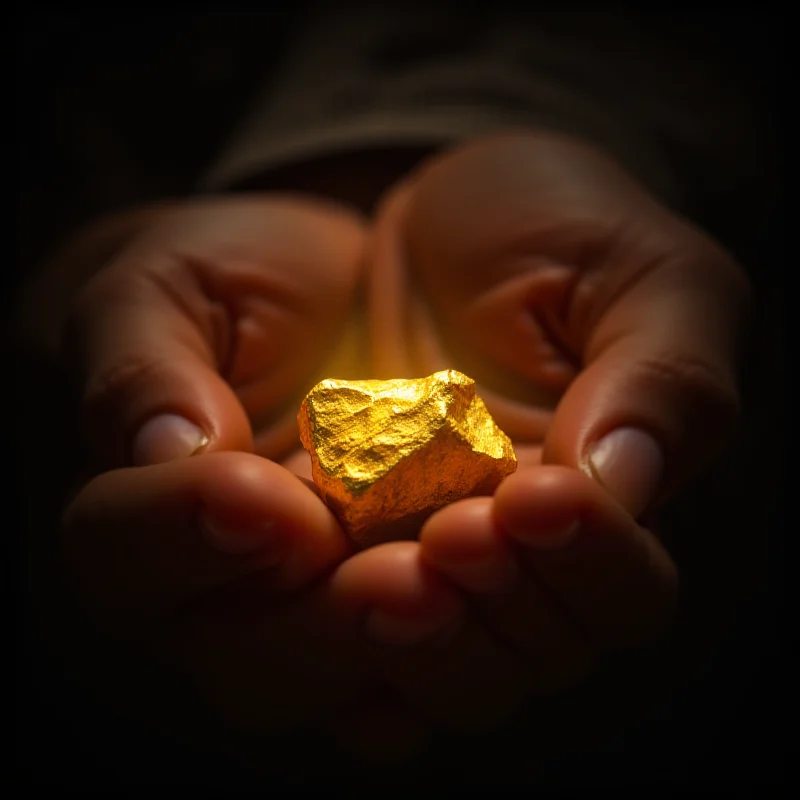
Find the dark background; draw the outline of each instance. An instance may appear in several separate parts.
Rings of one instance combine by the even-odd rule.
[[[28,271],[63,236],[100,213],[191,191],[197,178],[224,143],[281,53],[285,38],[298,16],[285,11],[224,13],[180,10],[168,3],[160,11],[148,5],[69,13],[53,11],[19,12],[16,40],[16,80],[19,199],[17,235],[20,269]]]
[[[617,724],[591,747],[557,761],[537,779],[554,786],[665,786],[728,789],[776,787],[783,781],[787,748],[782,730],[791,718],[783,649],[792,625],[783,619],[783,571],[786,563],[784,461],[786,347],[781,128],[786,66],[782,32],[787,20],[762,10],[733,13],[704,12],[664,18],[664,26],[689,46],[711,33],[716,49],[751,77],[748,88],[770,107],[779,172],[766,186],[757,220],[727,228],[718,208],[708,207],[708,226],[736,253],[754,280],[756,304],[743,370],[745,412],[741,432],[712,474],[696,484],[670,513],[669,524],[685,533],[675,546],[684,570],[684,609],[672,653],[661,666],[666,688],[646,701],[619,700],[636,680],[637,664],[597,679],[604,699],[594,699],[595,715],[618,715]],[[15,148],[11,160],[16,171],[16,258],[2,266],[9,298],[22,276],[29,276],[54,245],[76,227],[103,212],[191,191],[198,176],[218,152],[279,56],[289,30],[302,17],[303,3],[275,14],[194,12],[150,8],[74,13],[20,9],[14,30]],[[48,783],[71,788],[188,780],[187,775],[233,780],[228,762],[209,765],[149,731],[121,723],[100,704],[68,683],[38,635],[36,616],[26,590],[26,564],[10,561],[19,593],[15,734],[17,767],[28,784]],[[6,536],[24,536],[24,527],[8,526]],[[559,718],[558,708],[541,710],[543,719]],[[520,760],[531,757],[517,737]]]

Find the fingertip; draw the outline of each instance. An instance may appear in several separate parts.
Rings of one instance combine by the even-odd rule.
[[[424,561],[418,542],[393,542],[360,552],[340,565],[332,579],[331,587],[336,601],[364,619],[364,634],[377,645],[409,645],[426,641],[458,625],[464,613],[464,601],[458,591],[436,570]]]
[[[419,540],[426,556],[436,553],[444,554],[460,547],[469,548],[472,540],[469,536],[465,541],[461,533],[465,530],[470,531],[485,526],[491,519],[493,501],[491,497],[476,497],[456,501],[433,513],[424,524],[420,532]]]
[[[245,519],[269,512],[281,522],[291,526],[298,522],[295,510],[302,509],[304,518],[311,515],[313,521],[332,516],[318,497],[302,480],[277,463],[253,454],[224,452],[205,454],[198,458],[203,467],[201,492],[208,507],[215,508],[225,513],[237,515]]]
[[[425,560],[461,587],[469,591],[481,594],[491,594],[510,591],[516,583],[519,570],[517,562],[503,535],[495,524],[492,498],[471,498],[453,504],[439,511],[428,520],[420,533],[420,543]]]
[[[361,551],[340,566],[334,578],[335,588],[356,603],[378,601],[396,610],[412,612],[424,609],[431,601],[455,607],[461,604],[458,594],[424,559],[418,542],[404,541],[388,543]]]
[[[239,548],[241,539],[252,534],[257,537],[268,531],[271,538],[280,538],[283,542],[283,557],[272,582],[275,588],[285,589],[300,585],[336,564],[351,552],[352,547],[333,514],[303,480],[276,463],[252,454],[240,453],[220,453],[201,456],[210,468],[206,471],[201,495],[203,499],[203,514],[214,521],[214,530],[231,531],[230,547]]]
[[[496,524],[504,531],[516,539],[529,540],[531,535],[556,539],[567,538],[567,532],[573,531],[589,497],[590,479],[575,470],[556,466],[545,466],[519,471],[504,481],[495,493],[494,516]]]

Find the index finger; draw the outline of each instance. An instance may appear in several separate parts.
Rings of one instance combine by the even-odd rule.
[[[142,468],[121,469],[98,476],[86,486],[64,516],[65,548],[74,586],[93,616],[117,628],[167,613],[241,576],[264,572],[264,583],[276,590],[298,588],[339,562],[350,550],[349,542],[331,513],[307,485],[279,465],[249,453],[219,453]]]

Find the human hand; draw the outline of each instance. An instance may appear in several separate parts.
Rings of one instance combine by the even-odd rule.
[[[91,616],[117,639],[145,647],[163,661],[179,660],[185,673],[203,684],[223,713],[258,719],[268,727],[303,718],[316,687],[325,700],[336,695],[334,644],[313,631],[325,622],[322,588],[313,592],[316,612],[267,613],[263,594],[283,595],[307,588],[350,554],[349,543],[313,490],[277,462],[291,458],[297,444],[296,411],[300,396],[332,353],[350,308],[363,257],[364,231],[358,217],[336,206],[279,198],[193,202],[167,210],[146,225],[82,290],[68,317],[68,353],[80,390],[86,433],[102,472],[75,497],[65,517],[65,548],[76,588]],[[320,643],[319,656],[308,663],[330,665],[328,681],[299,679],[303,642]],[[238,615],[231,610],[231,597],[249,597],[253,604]],[[275,653],[284,653],[294,666],[280,665]],[[343,678],[358,683],[356,669]],[[207,654],[222,654],[213,664]],[[341,661],[350,652],[340,647]]]
[[[676,566],[649,527],[658,508],[710,462],[729,435],[737,414],[736,345],[749,292],[741,271],[716,243],[664,207],[614,163],[590,147],[554,134],[501,135],[431,160],[386,199],[377,220],[369,297],[378,377],[416,375],[454,367],[476,378],[495,420],[513,437],[521,469],[504,481],[494,498],[470,498],[439,511],[421,529],[422,558],[462,589],[469,608],[467,628],[483,627],[489,638],[452,639],[450,670],[431,668],[394,678],[424,697],[441,721],[458,724],[511,709],[530,694],[569,684],[588,669],[598,654],[656,638],[670,619],[677,592]],[[456,663],[469,664],[469,679],[456,680]]]
[[[472,144],[430,162],[384,204],[370,296],[377,356],[374,368],[381,375],[427,372],[448,364],[476,378],[502,427],[518,442],[534,446],[523,450],[523,458],[578,468],[596,477],[635,518],[655,508],[704,468],[725,443],[737,416],[736,351],[748,298],[748,284],[741,270],[717,243],[662,205],[609,158],[587,145],[559,135],[538,133],[500,136]]]
[[[309,461],[297,458],[296,408],[305,389],[328,371],[362,369],[363,343],[345,333],[364,254],[364,230],[359,218],[335,206],[273,197],[191,203],[170,209],[148,225],[83,288],[70,313],[67,328],[68,353],[79,384],[87,435],[102,471],[75,496],[64,517],[64,545],[74,588],[86,612],[108,637],[187,678],[224,719],[271,732],[348,713],[381,684],[382,664],[396,657],[390,645],[408,645],[433,637],[461,614],[461,599],[451,586],[418,558],[418,548],[405,542],[355,555],[333,516],[301,476]],[[391,728],[400,733],[404,712],[394,708]],[[413,718],[405,729],[413,739]]]

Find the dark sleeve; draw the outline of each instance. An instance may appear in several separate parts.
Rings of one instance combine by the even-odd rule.
[[[702,222],[718,216],[751,218],[761,210],[756,199],[776,172],[768,92],[770,73],[763,55],[770,50],[774,23],[751,13],[639,14],[589,11],[527,12],[502,2],[464,7],[443,3],[389,2],[378,4],[318,2],[311,7],[248,118],[200,184],[204,190],[231,188],[260,172],[329,155],[376,148],[441,146],[508,128],[531,127],[555,129],[590,140],[612,154],[674,208]]]

